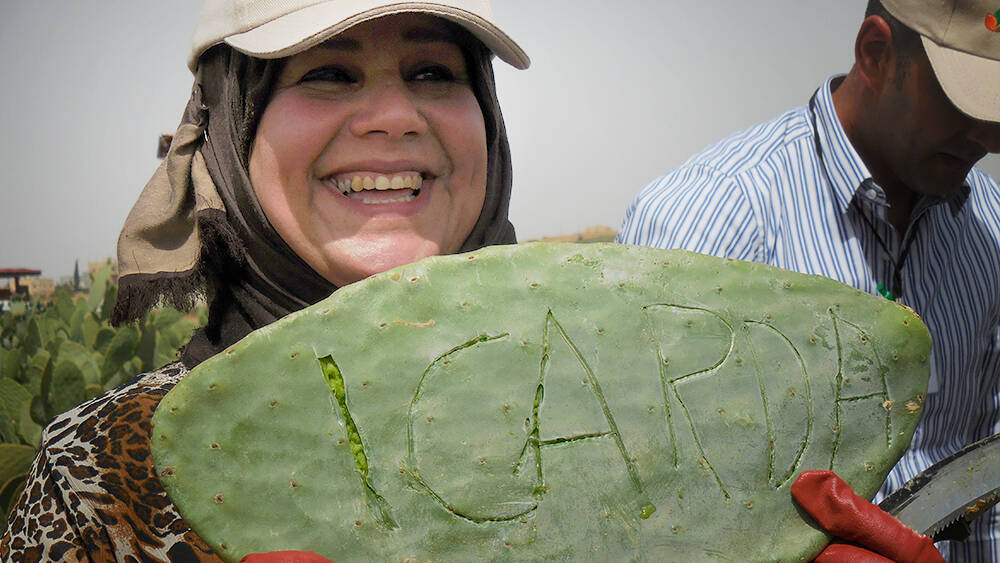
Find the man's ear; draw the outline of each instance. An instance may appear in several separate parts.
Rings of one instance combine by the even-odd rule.
[[[856,38],[855,47],[855,67],[862,82],[866,87],[877,93],[882,91],[891,80],[894,72],[896,53],[894,48],[892,31],[888,23],[881,16],[873,15],[866,18],[862,23]]]

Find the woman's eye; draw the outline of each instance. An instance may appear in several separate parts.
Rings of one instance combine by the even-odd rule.
[[[336,66],[327,66],[310,70],[304,74],[299,81],[301,83],[312,82],[354,83],[356,81],[352,74],[342,67]]]
[[[441,65],[429,65],[419,67],[410,73],[408,79],[412,81],[443,82],[450,82],[455,81],[455,75],[448,67]]]

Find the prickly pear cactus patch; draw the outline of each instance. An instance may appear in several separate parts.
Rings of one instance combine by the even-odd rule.
[[[800,517],[788,493],[791,482],[804,469],[833,469],[861,494],[871,496],[906,447],[919,416],[928,373],[929,335],[913,311],[824,278],[684,252],[612,245],[528,244],[424,260],[343,288],[325,301],[262,329],[195,369],[165,397],[154,416],[153,453],[161,480],[184,517],[221,556],[234,561],[247,553],[286,549],[312,550],[340,562],[359,560],[691,560],[790,561],[810,559],[828,539]]]

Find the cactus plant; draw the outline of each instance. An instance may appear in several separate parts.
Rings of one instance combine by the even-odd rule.
[[[117,290],[109,265],[94,274],[88,296],[75,296],[64,287],[55,294],[53,302],[45,306],[36,303],[17,312],[0,312],[0,533],[6,527],[7,516],[25,480],[42,434],[42,426],[55,416],[130,379],[139,373],[157,368],[175,359],[177,349],[190,335],[198,323],[175,310],[166,308],[150,312],[138,323],[118,328],[111,327],[106,320]]]
[[[793,479],[804,469],[834,469],[861,494],[872,496],[906,446],[917,421],[927,379],[930,338],[912,310],[824,278],[690,253],[614,245],[526,244],[429,259],[383,273],[338,291],[328,299],[260,330],[195,369],[164,398],[154,416],[152,446],[159,477],[186,520],[222,557],[235,561],[247,553],[286,549],[312,550],[338,561],[381,559],[473,560],[604,559],[794,561],[812,558],[829,538],[801,518],[787,493]]]

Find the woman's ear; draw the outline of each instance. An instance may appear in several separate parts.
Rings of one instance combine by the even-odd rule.
[[[891,81],[895,71],[895,60],[897,55],[893,41],[893,33],[887,21],[878,15],[873,15],[866,18],[862,23],[857,35],[855,45],[855,67],[862,82],[866,87],[877,93],[881,92]]]

